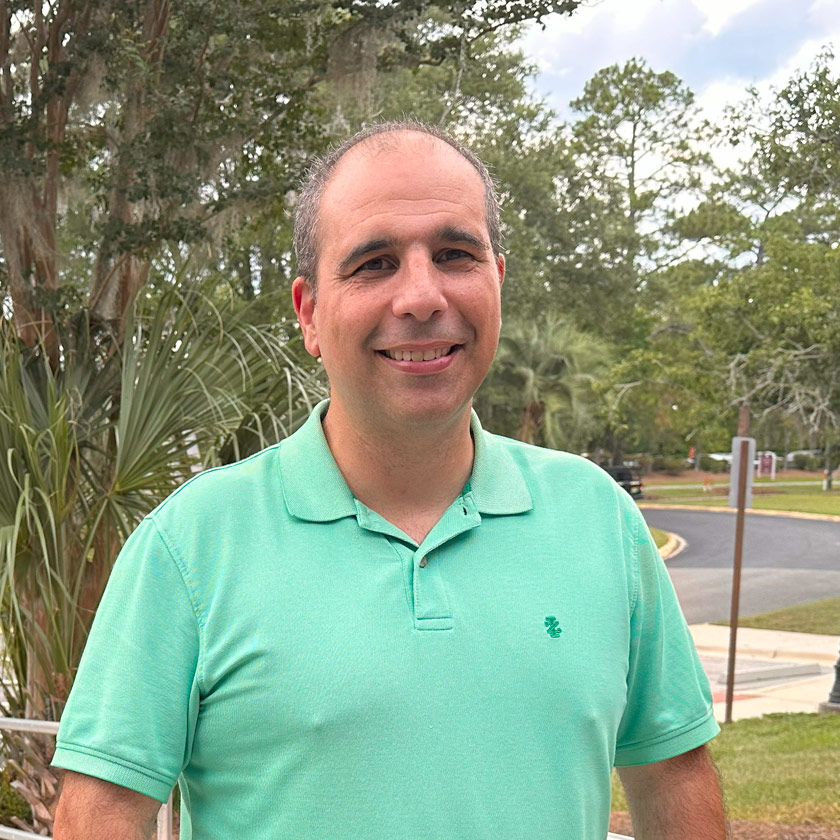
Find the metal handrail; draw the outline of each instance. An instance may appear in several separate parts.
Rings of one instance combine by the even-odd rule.
[[[57,735],[59,728],[59,722],[32,719],[0,717],[0,730],[29,732],[42,734]],[[168,801],[161,806],[157,816],[157,840],[173,840],[173,802],[171,793]],[[0,840],[45,840],[52,838],[0,825]]]

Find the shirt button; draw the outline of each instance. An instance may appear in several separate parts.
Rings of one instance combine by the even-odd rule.
[[[422,568],[426,566],[427,564],[427,559],[425,556],[420,559],[419,563],[419,567]]]

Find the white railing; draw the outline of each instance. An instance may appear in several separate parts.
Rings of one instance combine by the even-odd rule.
[[[57,722],[16,718],[0,717],[0,730],[30,732],[42,734],[56,735],[60,726]],[[157,840],[173,840],[173,806],[171,793],[168,800],[159,810],[157,818]],[[51,838],[5,826],[0,825],[0,840],[51,840]]]

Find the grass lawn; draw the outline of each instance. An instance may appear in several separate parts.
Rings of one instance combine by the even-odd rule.
[[[824,492],[819,485],[797,486],[763,486],[755,488],[753,494],[753,509],[774,510],[840,515],[840,488],[835,484],[836,489]],[[722,486],[718,486],[710,493],[701,493],[695,488],[657,489],[656,486],[646,485],[644,501],[662,504],[682,504],[702,506],[728,506],[728,491]]]
[[[832,598],[811,603],[760,614],[739,620],[739,626],[763,629],[811,633],[840,636],[840,598]],[[729,625],[728,621],[715,622],[721,625]]]
[[[840,826],[840,801],[838,797],[838,781],[840,774],[840,714],[797,714],[768,715],[737,721],[724,727],[720,735],[711,742],[710,749],[721,773],[723,789],[730,818],[770,822]],[[614,773],[612,810],[627,810],[626,801],[617,778]]]
[[[657,548],[661,548],[668,540],[668,536],[666,532],[662,530],[655,528],[651,528],[650,530],[655,542]]]
[[[700,486],[704,478],[711,478],[716,485],[728,485],[729,473],[694,472],[693,470],[687,470],[676,476],[659,473],[652,473],[643,476],[643,483],[647,486],[653,486],[661,484],[668,485],[676,485],[683,484]],[[778,471],[776,481],[813,483],[822,481],[822,472],[807,472],[795,470]],[[770,478],[764,477],[755,479],[755,483],[773,483]],[[836,478],[840,473],[835,473]]]

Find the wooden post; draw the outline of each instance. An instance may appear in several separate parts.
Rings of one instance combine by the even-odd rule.
[[[732,708],[734,693],[735,667],[739,613],[739,604],[745,518],[747,479],[748,470],[753,467],[749,462],[749,441],[745,439],[741,441],[738,495],[731,607],[730,618],[730,639],[728,663],[725,714],[725,723],[732,723]],[[746,439],[749,431],[749,410],[747,406],[742,406],[739,413],[738,436]]]

